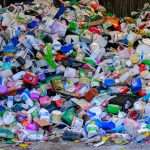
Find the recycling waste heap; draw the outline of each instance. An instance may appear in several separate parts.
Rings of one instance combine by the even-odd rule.
[[[150,143],[150,5],[146,3],[143,9],[136,12],[132,12],[130,17],[119,18],[112,14],[107,12],[105,8],[96,1],[72,1],[62,4],[57,7],[50,2],[43,1],[29,4],[14,4],[4,8],[0,8],[0,137],[4,142],[11,143],[18,143],[22,142],[63,140],[70,141],[76,141],[92,145],[97,147],[105,143],[116,144],[127,144],[131,142],[138,143]]]

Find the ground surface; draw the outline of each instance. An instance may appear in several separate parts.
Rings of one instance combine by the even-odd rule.
[[[45,143],[39,142],[37,143],[33,143],[32,146],[31,146],[26,150],[150,150],[150,145],[146,144],[148,145],[142,144],[131,144],[123,146],[124,145],[115,145],[105,146],[101,146],[97,148],[96,148],[89,146],[88,146],[84,144],[68,143],[51,143],[49,142]],[[22,150],[22,149],[13,145],[14,146],[2,145],[1,143],[0,148],[0,150]]]

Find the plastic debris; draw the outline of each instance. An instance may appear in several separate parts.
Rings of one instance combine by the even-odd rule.
[[[29,4],[17,3],[4,8],[0,8],[0,126],[0,138],[6,139],[8,143],[19,143],[20,148],[25,149],[29,147],[25,142],[57,140],[61,139],[69,141],[83,142],[98,147],[109,142],[113,144],[127,144],[131,142],[138,143],[148,143],[150,134],[150,52],[150,5],[146,5],[143,9],[137,12],[132,12],[130,17],[119,18],[112,14],[107,12],[105,8],[95,0],[91,1],[83,1],[71,0],[70,3],[58,4],[48,1],[37,1]]]

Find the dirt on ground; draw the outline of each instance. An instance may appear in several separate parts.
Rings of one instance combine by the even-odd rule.
[[[150,145],[148,144],[136,144],[120,145],[104,145],[97,148],[92,146],[87,145],[78,143],[70,143],[66,142],[60,143],[43,142],[36,142],[34,143],[27,148],[24,149],[31,150],[150,150]],[[0,145],[0,150],[23,150],[23,148],[18,147],[20,146],[12,145]]]

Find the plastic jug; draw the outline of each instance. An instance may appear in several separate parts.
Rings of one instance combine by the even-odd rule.
[[[67,110],[63,113],[62,118],[62,120],[69,125],[71,125],[74,117],[76,114],[75,109],[73,108],[71,108]]]

